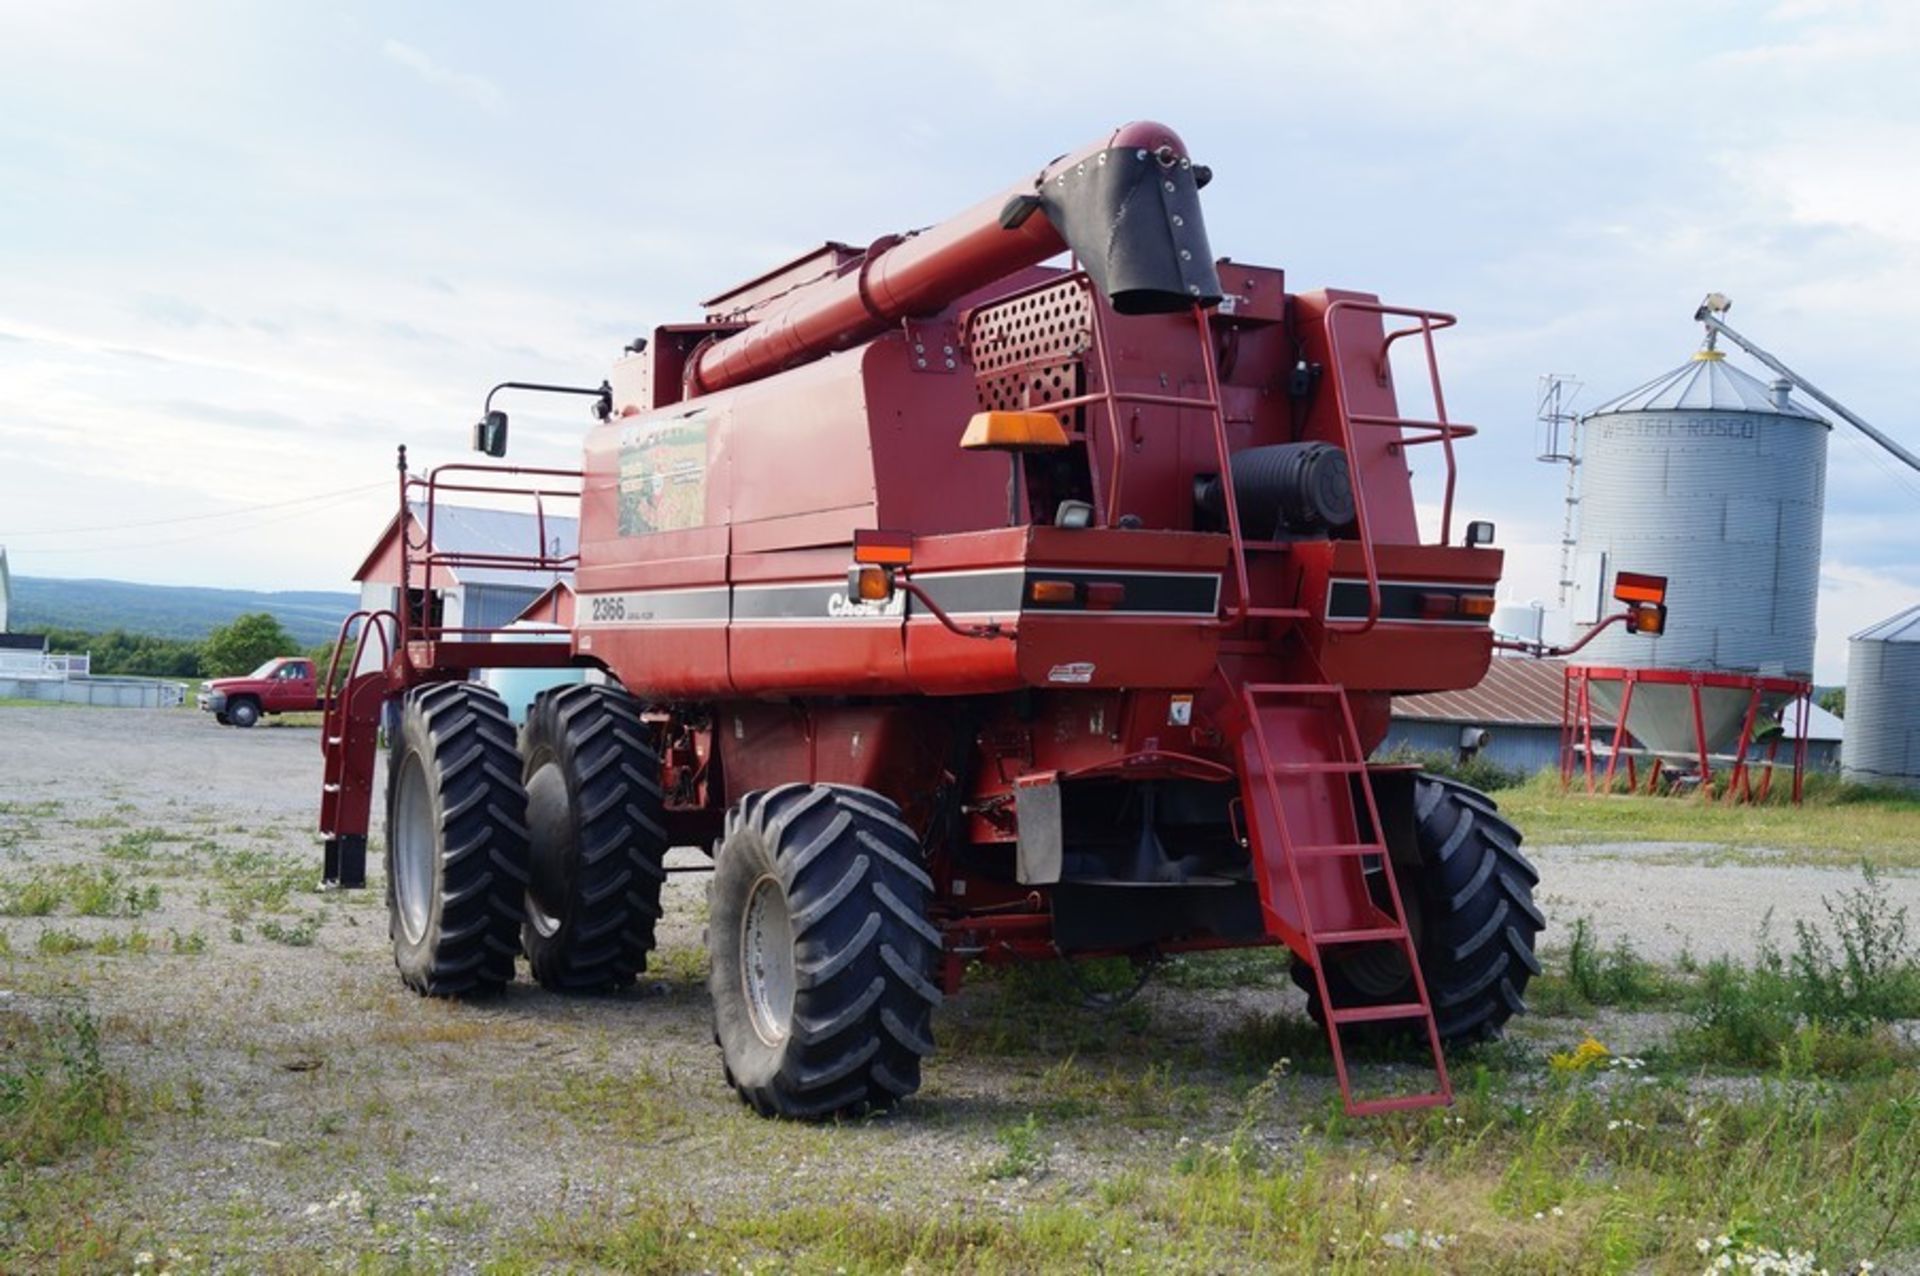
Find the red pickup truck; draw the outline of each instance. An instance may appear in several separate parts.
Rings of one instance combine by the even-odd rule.
[[[199,709],[212,712],[219,723],[244,728],[253,726],[261,715],[318,710],[320,706],[314,662],[302,657],[273,658],[245,676],[215,679],[206,683],[198,697]]]

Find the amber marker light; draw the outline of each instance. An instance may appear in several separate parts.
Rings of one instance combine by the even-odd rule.
[[[1060,580],[1036,580],[1030,583],[1028,593],[1030,601],[1037,604],[1056,605],[1071,605],[1077,601],[1078,591],[1075,582]]]
[[[974,414],[970,419],[960,444],[964,451],[994,450],[1017,453],[1022,452],[1056,450],[1066,447],[1069,442],[1065,429],[1056,415],[1045,412],[1013,411],[987,411]]]
[[[857,564],[849,569],[848,586],[850,599],[866,602],[883,602],[892,597],[895,587],[892,571],[885,566]]]

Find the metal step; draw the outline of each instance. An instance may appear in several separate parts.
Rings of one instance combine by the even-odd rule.
[[[1385,847],[1376,843],[1338,843],[1294,847],[1294,854],[1304,858],[1357,858],[1372,855],[1384,855],[1388,853]]]
[[[1322,945],[1368,942],[1410,942],[1407,932],[1400,926],[1317,931],[1314,939]]]
[[[1424,1019],[1428,1016],[1427,1007],[1417,1002],[1410,1002],[1338,1009],[1329,1012],[1330,1021],[1337,1024]]]

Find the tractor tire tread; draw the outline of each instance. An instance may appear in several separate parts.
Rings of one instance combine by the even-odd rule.
[[[1545,919],[1532,897],[1539,873],[1521,852],[1521,833],[1503,817],[1494,799],[1455,780],[1422,773],[1415,784],[1415,828],[1422,861],[1419,870],[1398,869],[1403,899],[1420,912],[1420,964],[1442,1042],[1455,1045],[1498,1038],[1507,1019],[1525,1011],[1524,990],[1540,967],[1534,948]],[[1343,1007],[1414,999],[1411,977],[1400,990],[1372,997],[1355,994],[1331,965],[1326,973],[1334,1003]],[[1310,1015],[1324,1026],[1325,1018],[1313,970],[1295,961],[1293,980],[1308,993]],[[1352,1037],[1409,1035],[1408,1025],[1352,1025],[1346,1030]]]
[[[404,982],[425,996],[462,997],[496,992],[513,980],[526,879],[525,793],[518,782],[514,733],[503,706],[491,692],[474,684],[450,683],[423,688],[409,695],[404,712],[421,718],[421,734],[431,747],[421,762],[440,806],[439,841],[440,909],[413,960],[401,961],[402,932],[396,909],[390,913],[390,930]],[[390,904],[394,893],[391,862],[387,879]]]
[[[715,1030],[728,1080],[748,1106],[765,1115],[816,1121],[890,1107],[919,1088],[921,1059],[933,1049],[931,1017],[942,996],[934,980],[943,938],[925,916],[931,892],[919,841],[890,799],[851,786],[792,784],[746,795],[731,811],[716,868],[712,946]],[[738,922],[754,872],[776,873],[786,890],[795,951],[792,1031],[778,1046],[768,1047],[756,1036],[741,994],[724,973],[727,962],[738,963]]]
[[[624,689],[612,685],[577,684],[543,690],[530,708],[520,747],[530,783],[534,757],[544,748],[566,778],[573,805],[575,866],[570,899],[540,904],[562,923],[551,935],[543,935],[529,917],[519,936],[533,976],[543,987],[560,992],[600,992],[630,985],[645,968],[655,944],[668,839],[664,827],[659,758],[640,725],[640,702]]]

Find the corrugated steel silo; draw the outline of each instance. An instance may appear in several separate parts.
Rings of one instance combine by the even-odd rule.
[[[1841,757],[1843,778],[1863,783],[1895,784],[1920,790],[1920,606],[1916,606],[1850,637],[1845,723]]]
[[[1583,416],[1573,603],[1576,620],[1591,620],[1617,609],[1610,599],[1614,578],[1621,569],[1667,576],[1670,611],[1667,633],[1655,639],[1612,628],[1574,657],[1584,667],[1702,671],[1805,680],[1812,669],[1827,442],[1830,425],[1790,398],[1785,381],[1770,386],[1728,365],[1720,353],[1709,348],[1681,366]],[[1648,749],[1692,755],[1701,747],[1688,686],[1640,684],[1629,712],[1628,728]],[[1751,692],[1720,687],[1703,694],[1701,706],[1706,748],[1723,752],[1738,740]],[[1618,711],[1610,690],[1594,685],[1596,709]]]

